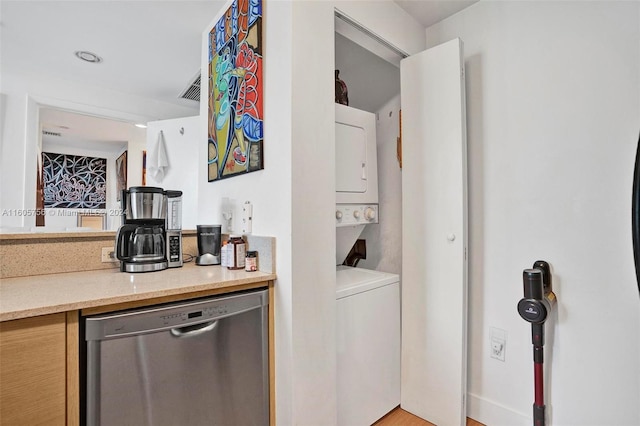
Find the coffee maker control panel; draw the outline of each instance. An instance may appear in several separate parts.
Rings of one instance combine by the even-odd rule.
[[[179,267],[183,266],[182,253],[182,240],[181,231],[170,230],[166,232],[167,240],[167,253],[168,267]]]

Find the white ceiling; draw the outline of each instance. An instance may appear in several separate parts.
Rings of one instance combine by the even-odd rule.
[[[198,104],[178,97],[199,72],[202,35],[226,0],[126,0],[122,1],[104,0],[65,1],[53,0],[34,1],[18,0],[1,0],[0,5],[0,38],[2,45],[0,52],[0,69],[23,73],[44,73],[56,77],[89,83],[110,89],[192,108],[197,114]],[[395,0],[399,4],[426,27],[466,7],[476,1],[438,0]],[[80,50],[92,51],[104,59],[100,64],[85,63],[74,56],[74,52]],[[115,140],[113,136],[106,136],[106,140]]]
[[[58,77],[93,83],[108,88],[192,107],[193,101],[179,100],[178,96],[199,71],[201,35],[225,2],[224,0],[122,1],[65,1],[47,0],[43,1],[1,0],[0,5],[0,38],[2,45],[0,60],[3,68],[27,72],[44,72]],[[426,27],[470,5],[475,1],[439,0],[395,0]],[[73,55],[78,50],[92,51],[103,58],[103,63],[97,65],[82,62]]]
[[[1,0],[0,5],[0,38],[2,42],[1,60],[2,68],[22,72],[43,73],[62,78],[91,83],[107,88],[171,103],[197,108],[197,103],[177,98],[199,71],[202,33],[213,19],[224,1],[93,1],[43,1]],[[98,64],[85,63],[74,56],[74,52],[79,50],[91,51],[102,57],[104,62]]]
[[[48,144],[55,144],[62,145],[76,149],[82,148],[113,153],[121,151],[127,147],[127,141],[144,139],[146,131],[130,123],[79,114],[51,108],[42,108],[39,112],[39,118],[42,129],[47,132],[53,132],[61,136],[45,134],[42,135],[42,147],[46,152]]]
[[[475,3],[480,0],[393,0],[426,28],[450,16]]]

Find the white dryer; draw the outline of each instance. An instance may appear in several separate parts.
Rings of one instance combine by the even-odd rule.
[[[378,204],[377,154],[376,139],[376,125],[375,114],[339,104],[335,104],[335,128],[336,188],[336,203],[341,204]]]
[[[337,403],[338,426],[370,425],[400,404],[400,287],[398,275],[359,268],[339,266],[336,273],[337,289]]]
[[[339,104],[335,104],[335,156],[336,178],[336,209],[335,213],[337,246],[336,255],[336,265],[342,264],[353,245],[367,224],[378,223],[378,189],[377,166],[376,127],[375,114]]]

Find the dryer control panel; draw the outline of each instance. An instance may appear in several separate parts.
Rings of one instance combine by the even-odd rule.
[[[378,223],[378,204],[337,204],[335,215],[337,227],[342,226],[349,226],[369,224],[374,223]]]

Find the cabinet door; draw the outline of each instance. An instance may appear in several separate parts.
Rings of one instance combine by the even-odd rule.
[[[65,313],[1,322],[0,326],[0,424],[5,425],[33,425],[37,424],[64,425],[66,414],[66,330]]]

